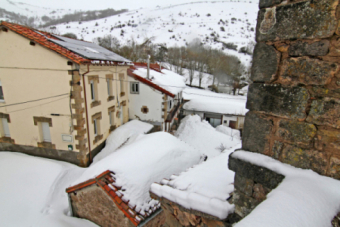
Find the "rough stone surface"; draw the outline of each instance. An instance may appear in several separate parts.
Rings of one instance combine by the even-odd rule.
[[[319,128],[319,129],[317,132],[315,144],[315,148],[321,151],[331,153],[338,153],[340,156],[340,130],[338,130],[327,128],[329,129],[323,128]]]
[[[253,59],[251,78],[251,80],[258,82],[268,82],[274,80],[277,72],[281,54],[272,47],[263,43],[257,43],[254,50]]]
[[[242,217],[244,217],[248,215],[260,202],[249,196],[248,196],[241,192],[235,189],[233,198],[233,202],[235,205],[235,213]]]
[[[265,200],[266,199],[266,195],[270,192],[270,190],[260,184],[255,184],[253,187],[253,193],[252,197],[256,199],[257,201],[261,202]]]
[[[312,92],[314,96],[319,97],[329,97],[340,98],[340,88],[336,89],[329,89],[322,86],[313,86],[312,88]]]
[[[248,196],[252,196],[253,192],[254,181],[250,179],[248,179],[236,173],[235,175],[234,184],[236,189],[242,192],[246,195]]]
[[[262,8],[260,9],[273,6],[281,3],[283,1],[281,0],[260,0],[259,3],[259,8]]]
[[[283,180],[284,176],[266,168],[254,165],[248,162],[239,159],[233,158],[232,153],[229,157],[229,161],[228,165],[229,169],[246,178],[251,179],[256,182],[261,184],[267,188],[269,189],[273,189],[277,187],[281,182]]]
[[[329,175],[334,178],[340,180],[340,157],[337,157],[333,156],[332,158],[331,156],[330,162],[330,166]]]
[[[288,118],[303,120],[306,118],[306,110],[309,98],[310,97],[307,89],[300,87],[292,87],[286,88],[279,85],[272,85],[258,84],[254,83],[249,86],[248,94],[248,98],[246,106],[249,110],[266,112],[268,114],[281,117]]]
[[[330,42],[327,40],[323,40],[319,41],[311,43],[300,41],[291,44],[288,50],[289,55],[292,56],[296,57],[303,56],[325,56],[329,51]]]
[[[310,0],[311,1],[300,2],[271,8],[261,9],[259,12],[257,21],[256,38],[257,42],[279,40],[302,39],[324,38],[332,36],[336,30],[338,22],[335,13],[336,8],[338,4],[338,0],[320,0],[316,1]]]
[[[251,111],[246,114],[243,133],[242,138],[242,148],[246,150],[253,151],[251,152],[263,153],[263,154],[269,151],[269,136],[272,130],[272,125],[273,125],[272,121],[265,118],[261,115],[257,113]]]
[[[77,192],[77,194],[71,193],[72,207],[74,216],[82,218],[87,219],[103,227],[120,226],[129,227],[133,227],[133,225],[127,217],[117,208],[115,204],[109,196],[99,187],[93,185],[85,188],[81,191]]]
[[[327,156],[325,153],[317,151],[318,150],[306,150],[295,146],[287,145],[283,148],[282,155],[282,162],[286,163],[299,168],[307,169],[311,169],[320,174],[325,175],[326,175],[328,160]]]
[[[332,221],[332,227],[340,227],[340,213],[338,213],[334,218]]]
[[[311,108],[309,114],[307,118],[307,121],[319,125],[326,125],[337,128],[340,128],[340,100],[338,99],[329,98],[325,98],[321,100],[314,100],[312,103]]]
[[[272,148],[273,158],[277,159],[281,159],[280,158],[284,144],[283,143],[278,141],[274,141],[273,147]]]
[[[294,86],[299,84],[312,85],[324,85],[330,83],[332,78],[338,70],[338,65],[335,63],[331,63],[315,59],[311,59],[306,57],[299,58],[294,58],[286,59],[283,61],[279,79],[283,83],[289,84]]]
[[[315,126],[312,124],[302,122],[285,120],[286,119],[283,119],[279,121],[279,127],[275,135],[280,138],[284,140],[285,142],[290,143],[296,144],[302,147],[309,148],[307,147],[312,147],[312,142],[317,130]]]

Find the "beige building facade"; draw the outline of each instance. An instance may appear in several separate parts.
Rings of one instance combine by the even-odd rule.
[[[87,166],[95,154],[99,152],[110,132],[124,123],[128,121],[128,93],[127,72],[129,61],[107,61],[89,59],[62,46],[55,45],[52,35],[33,30],[19,25],[2,22],[0,26],[0,113],[0,150],[17,151],[50,158],[68,161],[83,166]],[[72,42],[89,44],[85,42],[68,40],[64,41],[56,40],[67,44]],[[100,53],[101,48],[95,49],[88,48],[96,54]]]

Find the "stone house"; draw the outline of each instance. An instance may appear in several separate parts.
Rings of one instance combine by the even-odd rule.
[[[147,75],[147,63],[134,63],[134,66],[132,66],[128,69],[130,109],[129,110],[129,119],[138,119],[154,125],[160,130],[169,131],[174,123],[183,102],[182,99],[182,91],[185,87],[184,78],[180,75],[161,67],[156,64],[150,64],[149,79]]]
[[[136,206],[131,206],[128,201],[123,198],[122,187],[117,186],[115,183],[116,182],[115,173],[110,171],[106,171],[95,178],[69,188],[66,191],[69,197],[72,216],[87,219],[103,227],[112,226],[128,227],[139,226],[154,227],[163,225],[164,219],[164,215],[160,207],[160,204],[156,205],[143,214],[142,214],[136,210]]]
[[[111,131],[128,121],[128,89],[126,81],[130,61],[95,44],[52,34],[16,24],[1,21],[0,28],[0,60],[1,64],[0,73],[0,120],[0,151],[18,151],[29,154],[43,157],[66,161],[82,166],[87,166],[103,146],[107,137]]]

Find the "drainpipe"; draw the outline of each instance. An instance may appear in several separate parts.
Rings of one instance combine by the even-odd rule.
[[[87,133],[88,140],[89,154],[89,159],[90,163],[92,162],[91,157],[91,150],[90,137],[89,130],[88,115],[87,100],[86,96],[86,92],[85,75],[90,72],[89,65],[91,64],[87,64],[87,68],[88,68],[87,72],[86,72],[82,75],[83,77],[84,96],[85,106],[86,119]]]
[[[148,55],[147,66],[147,79],[150,79],[149,70],[150,72],[150,55]]]

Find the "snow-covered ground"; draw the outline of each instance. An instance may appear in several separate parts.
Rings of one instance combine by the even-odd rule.
[[[0,180],[1,184],[0,189],[0,226],[9,227],[43,227],[50,226],[48,227],[72,226],[91,227],[98,226],[90,222],[85,220],[67,216],[69,213],[69,205],[67,195],[64,190],[83,173],[83,169],[74,165],[63,162],[30,156],[21,153],[5,152],[0,152]]]
[[[235,227],[285,227],[289,226],[304,227],[331,227],[331,221],[340,211],[340,181],[328,177],[322,176],[312,171],[293,167],[287,164],[282,163],[265,155],[244,151],[238,151],[231,155],[239,159],[270,169],[285,176],[284,180],[277,188],[273,190],[267,195],[267,199],[256,207],[248,216],[235,225]]]
[[[241,147],[241,141],[236,138],[220,132],[205,121],[201,121],[200,117],[196,115],[184,118],[176,134],[177,137],[195,148],[208,155],[208,159],[200,164],[177,176],[175,175],[171,176],[169,180],[164,179],[161,184],[152,184],[151,191],[160,197],[164,197],[183,206],[188,209],[193,209],[199,211],[204,212],[222,219],[226,218],[228,214],[234,212],[234,205],[229,204],[227,200],[234,189],[233,183],[234,181],[234,172],[229,169],[227,164],[230,153]],[[226,128],[222,131],[232,130],[229,127],[220,126]]]

